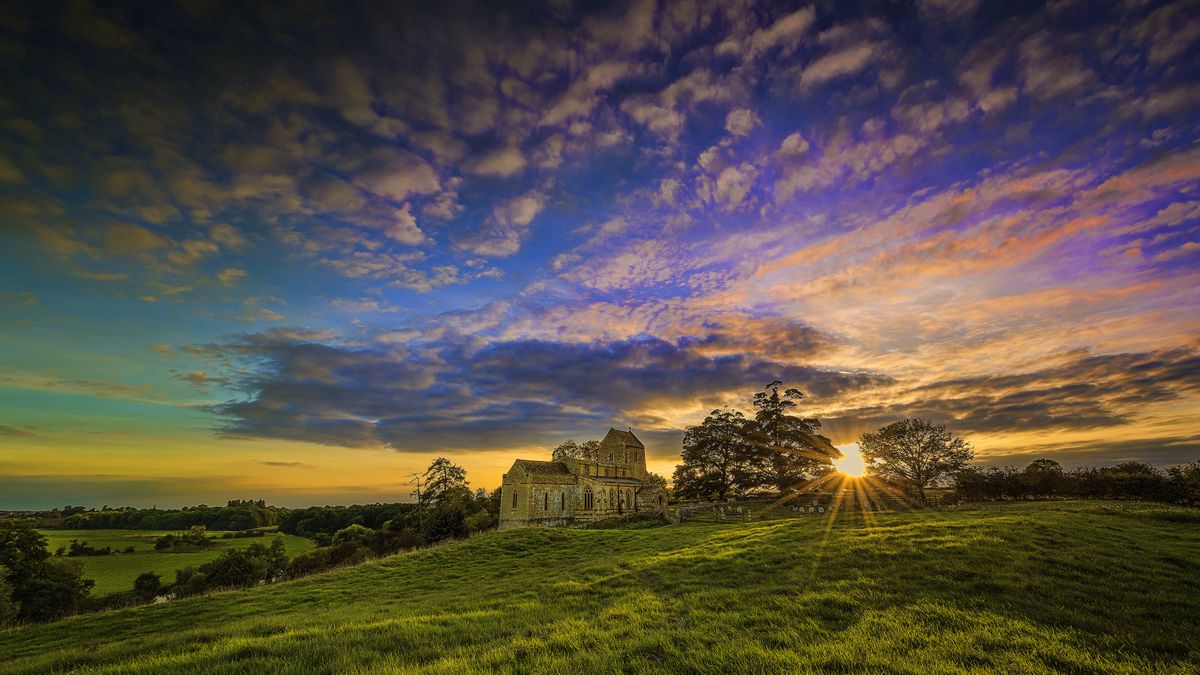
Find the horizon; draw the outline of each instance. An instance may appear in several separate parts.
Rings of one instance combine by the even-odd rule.
[[[1200,138],[1199,31],[1174,30],[1190,18],[1183,2],[1077,11],[1064,4],[921,1],[902,8],[765,2],[662,5],[641,1],[608,5],[455,3],[419,8],[41,5],[18,3],[0,23],[0,63],[11,86],[0,102],[0,508],[217,503],[250,497],[285,506],[407,501],[407,477],[441,455],[465,467],[472,487],[492,488],[516,458],[547,458],[555,445],[630,426],[646,445],[649,469],[670,478],[685,429],[721,406],[749,411],[751,396],[774,378],[806,394],[794,414],[821,419],[821,432],[841,447],[899,418],[929,417],[972,443],[982,466],[1054,459],[1067,468],[1138,461],[1162,467],[1200,460]]]

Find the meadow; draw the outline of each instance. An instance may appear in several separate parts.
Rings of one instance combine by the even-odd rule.
[[[158,573],[165,582],[173,581],[175,570],[190,566],[197,566],[215,558],[228,548],[245,548],[255,541],[270,546],[273,534],[262,537],[221,539],[222,532],[209,532],[215,539],[214,545],[201,551],[181,552],[155,552],[154,541],[169,532],[145,530],[63,530],[48,529],[39,531],[46,537],[51,553],[60,547],[69,547],[71,540],[85,541],[94,548],[112,547],[117,553],[99,556],[79,556],[74,558],[84,564],[84,577],[96,581],[91,594],[97,595],[130,590],[136,577],[145,572],[152,571]],[[289,557],[311,550],[315,546],[311,540],[293,535],[284,535]],[[135,553],[121,553],[129,546],[134,546]]]
[[[692,672],[1048,672],[1168,673],[1200,670],[1200,510],[1131,502],[1048,502],[979,505],[959,509],[786,517],[746,523],[687,523],[650,529],[529,529],[498,532],[275,585],[70,618],[57,624],[33,625],[0,632],[0,661],[7,672],[23,673],[111,671],[130,672],[429,672],[682,670]]]

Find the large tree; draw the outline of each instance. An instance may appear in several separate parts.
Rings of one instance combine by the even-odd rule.
[[[428,468],[423,477],[421,500],[422,504],[437,504],[452,494],[464,491],[469,492],[465,469],[454,464],[448,458],[440,457],[434,460]]]
[[[748,460],[752,450],[745,438],[745,428],[747,421],[742,413],[726,409],[712,411],[700,425],[689,427],[685,432],[681,456],[683,461],[674,471],[674,493],[681,498],[714,497],[723,500],[732,493],[741,491],[750,476]]]
[[[46,547],[46,539],[30,524],[13,521],[2,521],[0,525],[0,569],[5,572],[10,600],[0,602],[5,605],[4,613],[10,613],[14,605],[19,608],[17,618],[21,620],[42,621],[57,619],[77,609],[85,600],[94,581],[82,578],[82,565],[79,561],[50,557]]]
[[[599,452],[599,441],[591,440],[578,444],[574,441],[569,439],[552,450],[552,461],[558,461],[564,459],[570,458],[587,461],[593,461],[597,459]]]
[[[874,433],[864,433],[859,440],[860,450],[872,474],[882,479],[903,485],[907,489],[916,493],[923,504],[926,500],[925,490],[944,478],[962,470],[973,457],[972,449],[966,441],[948,432],[944,426],[923,418],[901,420],[887,426]]]
[[[814,418],[802,418],[788,413],[805,397],[799,390],[790,387],[781,393],[782,381],[774,380],[754,396],[753,403],[756,410],[753,421],[747,425],[747,438],[757,451],[753,459],[770,485],[782,493],[790,490],[814,476],[832,469],[832,459],[840,455],[829,439],[819,434],[820,421]]]

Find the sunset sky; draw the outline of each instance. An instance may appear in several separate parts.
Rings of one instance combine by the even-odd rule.
[[[422,3],[407,14],[394,3],[328,4],[127,3],[113,11],[84,3],[5,3],[0,30],[0,509],[75,504],[180,505],[254,497],[285,505],[408,500],[407,476],[442,454],[467,468],[472,487],[495,487],[515,457],[544,458],[560,440],[601,438],[609,426],[632,426],[648,447],[651,469],[670,476],[684,428],[724,404],[747,409],[752,393],[776,377],[806,393],[803,407],[838,445],[903,416],[929,416],[972,441],[982,463],[1018,464],[1049,456],[1070,467],[1135,459],[1161,465],[1200,460],[1200,10],[1195,3],[933,2],[903,3]]]

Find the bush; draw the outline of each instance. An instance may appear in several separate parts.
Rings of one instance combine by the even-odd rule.
[[[207,578],[205,574],[196,570],[194,567],[190,566],[176,571],[176,580],[173,586],[173,590],[175,594],[181,597],[193,595],[203,592],[207,587]]]
[[[373,530],[358,524],[353,524],[337,531],[332,538],[332,543],[336,545],[347,542],[352,542],[363,545],[367,544],[372,538],[374,534]]]
[[[99,549],[92,547],[85,541],[81,542],[73,539],[70,543],[67,556],[71,557],[82,556],[88,556],[109,555],[114,552],[111,547],[106,547]]]
[[[297,578],[345,565],[353,565],[365,560],[371,555],[368,550],[356,542],[345,542],[332,546],[319,548],[307,553],[296,556],[287,567],[286,574],[287,578]]]
[[[136,596],[146,601],[153,600],[158,594],[162,587],[161,580],[158,574],[151,572],[147,572],[138,576],[135,580],[133,586],[133,591]]]

